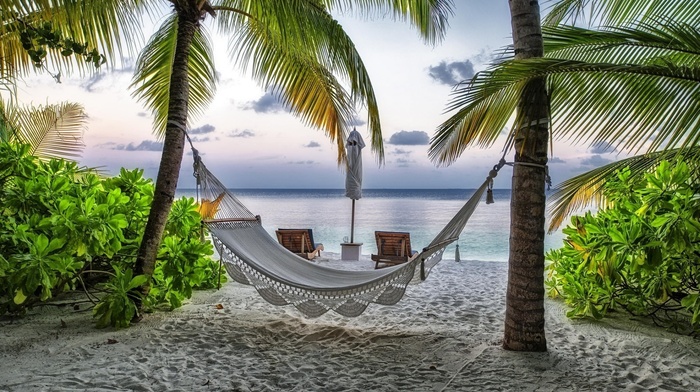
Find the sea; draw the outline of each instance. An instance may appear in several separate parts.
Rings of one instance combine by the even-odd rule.
[[[237,189],[232,192],[254,214],[261,215],[263,227],[274,239],[276,228],[313,228],[314,242],[323,244],[326,252],[340,255],[342,242],[352,241],[363,244],[361,250],[364,256],[377,252],[374,234],[375,230],[410,232],[413,250],[419,250],[428,245],[470,197],[474,193],[474,189],[363,189],[362,198],[355,201],[354,232],[351,234],[352,212],[352,200],[344,196],[345,189]],[[501,262],[508,262],[511,189],[493,189],[494,204],[486,204],[484,196],[460,236],[458,241],[447,248],[443,259],[454,260],[458,257],[463,261],[471,260]],[[563,235],[560,230],[545,237],[545,250],[562,247]],[[195,197],[197,192],[193,189],[178,189],[177,196]]]

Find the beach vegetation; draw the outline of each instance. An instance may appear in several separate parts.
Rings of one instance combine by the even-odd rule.
[[[598,319],[618,310],[624,310],[635,316],[647,317],[655,323],[681,332],[700,333],[700,224],[698,220],[700,216],[700,187],[693,169],[682,161],[671,163],[664,161],[642,178],[633,175],[629,168],[618,170],[615,178],[608,180],[603,191],[609,205],[595,213],[590,212],[572,217],[570,223],[564,230],[564,247],[547,252],[548,267],[547,292],[551,297],[562,298],[571,307],[568,317],[590,317]]]
[[[154,188],[152,180],[144,178],[142,169],[122,170],[118,176],[105,178],[70,161],[60,159],[40,160],[31,154],[31,146],[24,144],[0,143],[0,295],[0,314],[20,315],[38,304],[54,299],[64,293],[77,290],[84,291],[88,301],[93,302],[97,326],[126,327],[138,314],[137,304],[144,301],[146,310],[161,308],[172,309],[181,306],[183,301],[192,296],[192,290],[216,287],[221,277],[220,265],[211,259],[213,248],[211,243],[200,239],[201,220],[197,204],[192,197],[175,200],[173,211],[166,224],[163,242],[158,254],[158,266],[154,274],[152,292],[142,298],[137,288],[145,282],[146,276],[133,272],[136,256],[153,197]]]
[[[533,331],[544,324],[544,309],[540,300],[541,276],[544,272],[543,239],[539,234],[545,213],[540,186],[547,161],[548,140],[563,140],[595,147],[610,146],[609,150],[640,155],[627,162],[616,162],[558,184],[549,201],[550,230],[555,230],[565,217],[585,206],[606,203],[604,188],[607,181],[614,178],[618,169],[629,167],[631,177],[642,177],[664,158],[675,164],[675,156],[697,162],[700,102],[697,98],[699,49],[698,22],[700,2],[679,0],[551,0],[542,27],[544,54],[527,56],[527,43],[518,39],[526,30],[518,31],[517,18],[513,18],[514,45],[506,49],[488,69],[456,86],[448,106],[451,116],[439,126],[431,142],[429,156],[438,164],[451,164],[470,146],[493,146],[505,129],[509,129],[504,151],[515,149],[512,196],[510,265],[523,264],[510,277],[507,297],[533,298],[531,304],[507,305],[506,334],[511,325],[524,326],[521,322],[511,320],[510,314],[523,313],[521,320],[538,313],[541,322],[524,323],[533,327],[528,336],[543,340],[543,333]],[[545,114],[533,115],[535,108],[547,105]],[[537,84],[543,86],[539,91],[532,88]],[[518,161],[526,163],[529,167],[518,166]],[[511,9],[518,2],[510,1]]]
[[[249,72],[254,79],[307,124],[324,132],[338,147],[338,164],[344,163],[344,142],[355,118],[356,108],[361,105],[367,110],[367,127],[371,135],[370,145],[377,155],[378,162],[383,162],[384,155],[377,103],[367,71],[353,43],[331,13],[331,9],[392,17],[409,22],[427,42],[434,43],[441,39],[447,29],[447,17],[452,13],[451,0],[353,1],[246,1],[171,0],[167,9],[161,1],[136,1],[125,5],[123,1],[52,1],[0,0],[3,18],[32,15],[31,21],[50,22],[52,30],[71,33],[73,38],[97,46],[108,62],[124,50],[133,54],[139,51],[133,81],[134,95],[153,113],[155,133],[163,136],[163,150],[150,213],[136,261],[136,273],[150,276],[142,288],[144,294],[148,294],[150,278],[154,276],[160,243],[174,198],[182,160],[186,129],[195,115],[202,113],[215,94],[217,78],[211,41],[205,22],[214,21],[218,29],[229,37],[229,55],[239,68]],[[142,16],[165,15],[157,31],[142,48],[137,48]],[[24,52],[20,60],[31,63],[32,59]]]

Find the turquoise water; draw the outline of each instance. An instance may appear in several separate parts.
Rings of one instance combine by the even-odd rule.
[[[453,189],[421,190],[402,190],[398,189],[378,190],[363,190],[363,198],[355,201],[355,226],[354,241],[363,243],[362,254],[376,253],[374,230],[410,232],[413,249],[419,249],[429,244],[432,239],[455,214],[475,190]],[[313,228],[315,242],[323,243],[326,252],[340,253],[340,243],[350,236],[352,201],[344,196],[344,189],[243,189],[235,191],[236,196],[255,214],[261,215],[264,228],[274,237],[276,228]],[[483,200],[475,211],[458,241],[461,259],[506,262],[508,258],[510,190],[496,189],[494,193],[495,203],[487,205]],[[561,246],[562,238],[561,232],[546,236],[545,249]],[[455,259],[455,244],[446,249],[445,259]],[[178,196],[194,196],[196,191],[189,189],[178,190]]]

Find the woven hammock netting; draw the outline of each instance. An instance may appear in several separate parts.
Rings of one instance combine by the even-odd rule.
[[[373,270],[351,271],[328,268],[302,258],[284,248],[263,228],[260,218],[247,209],[205,166],[195,153],[195,173],[202,203],[218,201],[218,208],[213,216],[204,221],[228,273],[237,282],[254,286],[262,298],[275,305],[293,305],[307,317],[317,317],[331,310],[348,317],[361,315],[370,303],[389,305],[397,303],[403,296],[408,285],[424,280],[433,268],[441,259],[446,247],[457,239],[493,178],[489,177],[430,244],[409,262],[396,266]]]

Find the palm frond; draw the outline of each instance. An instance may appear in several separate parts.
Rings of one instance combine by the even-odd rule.
[[[352,42],[339,25],[323,7],[308,1],[290,1],[282,2],[270,1],[266,2],[250,2],[243,11],[252,17],[247,18],[236,12],[220,12],[218,19],[220,28],[224,31],[236,31],[229,48],[231,56],[245,71],[250,66],[254,78],[267,89],[273,90],[277,96],[308,124],[323,130],[338,147],[338,163],[343,162],[345,137],[349,130],[355,108],[359,105],[364,105],[368,113],[368,129],[372,138],[371,145],[379,162],[383,162],[383,143],[376,100],[369,76],[363,63]]]
[[[154,9],[154,2],[143,0],[5,0],[0,0],[0,53],[3,57],[7,72],[25,74],[35,69],[19,40],[20,25],[24,23],[35,27],[48,22],[56,32],[67,38],[83,43],[87,43],[89,48],[95,48],[112,63],[117,56],[124,57],[136,53],[137,48],[143,41],[141,33],[141,19],[144,13]],[[94,71],[94,66],[85,63],[81,56],[64,56],[56,51],[49,51],[48,58],[50,63],[59,65],[62,73],[70,73],[76,64],[80,71]]]
[[[458,111],[440,126],[431,143],[430,157],[441,163],[453,161],[468,145],[492,142],[515,110],[518,97],[527,81],[546,76],[549,85],[552,113],[552,136],[557,139],[590,144],[605,142],[612,143],[620,149],[637,153],[641,150],[654,151],[660,148],[685,148],[700,143],[700,99],[700,66],[680,66],[667,62],[647,65],[595,64],[559,59],[538,58],[503,62],[494,69],[479,74],[465,87],[457,89],[448,109]]]
[[[625,25],[654,18],[663,15],[673,15],[674,20],[697,23],[700,12],[700,2],[684,0],[548,0],[546,8],[546,15],[542,22],[546,25],[573,24],[587,18],[590,24],[595,23],[599,25]]]
[[[84,148],[83,139],[83,134],[86,127],[87,117],[82,106],[75,103],[65,102],[60,104],[53,104],[35,107],[21,107],[15,106],[6,109],[6,122],[11,125],[13,131],[9,136],[9,140],[31,145],[31,154],[43,158],[68,158],[79,157]]]
[[[166,128],[170,91],[171,72],[175,50],[177,43],[177,16],[173,14],[166,20],[152,37],[137,59],[134,76],[130,88],[134,88],[133,95],[154,113],[154,132],[161,137]],[[201,114],[214,97],[218,77],[215,70],[211,43],[201,27],[195,34],[190,48],[188,68],[189,84],[188,117]]]
[[[700,146],[687,149],[676,149],[656,152],[620,160],[579,175],[555,186],[553,194],[548,198],[549,232],[556,231],[570,215],[581,210],[592,207],[605,207],[607,202],[602,192],[607,180],[613,177],[618,170],[629,167],[632,177],[641,176],[653,169],[663,160],[673,162],[677,159],[693,162],[700,162]]]
[[[232,46],[240,58],[250,60],[253,76],[267,89],[271,89],[276,96],[307,124],[323,130],[330,140],[335,142],[338,148],[338,164],[342,163],[345,158],[344,142],[354,113],[352,99],[334,75],[318,63],[315,58],[295,51],[286,51],[279,41],[269,37],[266,30],[257,30],[254,25],[240,33]]]
[[[569,26],[544,27],[543,31],[545,47],[545,57],[597,63],[646,64],[659,58],[672,59],[675,64],[695,65],[700,61],[700,30],[690,24],[682,23],[667,19],[660,19],[650,23],[640,23],[624,28],[608,28],[597,30],[592,30]]]
[[[453,93],[447,110],[456,112],[438,127],[435,134],[431,140],[429,151],[429,158],[434,162],[440,165],[448,165],[452,163],[470,146],[488,147],[492,145],[501,134],[515,112],[520,98],[528,79],[515,77],[511,79],[504,75],[499,70],[493,69],[476,74],[470,82],[459,85]]]
[[[370,17],[376,16],[381,17],[392,15],[396,20],[407,21],[416,28],[428,44],[435,44],[442,39],[449,25],[447,19],[454,14],[452,1],[444,0],[365,0],[361,1],[343,0],[320,0],[330,9],[335,9],[342,12],[353,11],[360,15]]]

